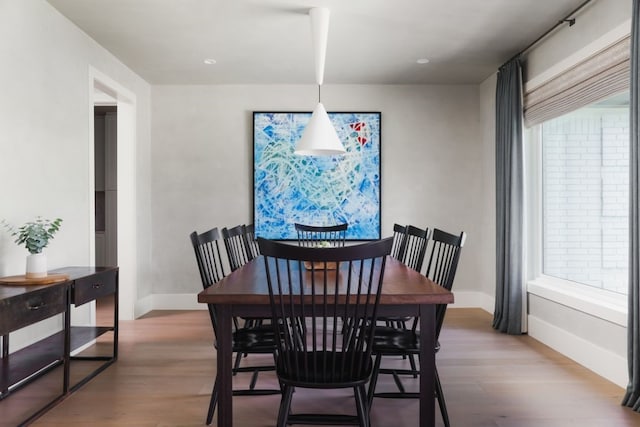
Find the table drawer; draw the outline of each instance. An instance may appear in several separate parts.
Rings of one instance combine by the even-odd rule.
[[[55,315],[66,311],[66,297],[67,285],[53,285],[50,287],[30,292],[0,301],[0,335],[3,335]]]
[[[104,296],[114,294],[116,290],[116,282],[117,278],[115,270],[98,273],[75,280],[72,286],[71,301],[74,305],[78,306],[101,297]]]

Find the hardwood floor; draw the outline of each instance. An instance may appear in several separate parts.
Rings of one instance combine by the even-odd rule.
[[[620,406],[623,390],[527,336],[514,337],[497,333],[491,327],[491,315],[478,309],[459,309],[449,308],[440,341],[442,345],[437,360],[452,424],[457,427],[609,427],[640,426],[640,414]],[[138,320],[120,322],[120,356],[117,362],[35,422],[33,426],[138,426],[142,427],[203,426],[215,369],[212,331],[206,310],[181,312],[153,312]],[[280,396],[264,396],[234,397],[234,419],[239,427],[265,427],[274,425]],[[375,399],[372,411],[372,425],[376,427],[416,427],[419,403],[415,400]],[[15,425],[21,414],[42,394],[56,388],[60,377],[49,375],[0,402],[0,426]],[[306,407],[310,410],[328,408],[351,412],[354,407],[350,393],[323,392],[321,398],[299,389],[294,396],[293,411]],[[258,386],[276,387],[275,375],[269,372],[260,374]],[[394,387],[392,380],[386,374],[380,378],[379,389]],[[233,381],[248,383],[249,375],[240,374]],[[407,377],[404,381],[408,388],[417,386],[417,381]],[[72,365],[73,373],[85,367]],[[443,425],[438,412],[437,426]],[[399,359],[393,364],[407,363]]]

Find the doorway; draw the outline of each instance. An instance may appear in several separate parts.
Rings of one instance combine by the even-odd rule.
[[[105,144],[104,230],[112,229],[114,234],[110,242],[114,248],[108,248],[109,244],[105,241],[105,250],[106,262],[119,267],[118,279],[119,283],[118,307],[120,320],[133,320],[135,316],[135,306],[137,291],[137,257],[136,220],[137,216],[136,183],[136,97],[134,93],[95,68],[89,67],[89,81],[90,135],[94,137],[95,131],[94,115],[96,106],[105,107],[115,107],[115,111],[105,111],[105,123],[110,112],[115,112],[115,138],[113,143],[111,164],[107,167],[107,145]],[[101,200],[96,203],[96,185],[95,142],[93,137],[89,147],[90,183],[87,189],[89,200],[95,201],[89,204],[89,259],[94,262],[98,260],[96,252],[96,224],[100,229],[103,224],[97,224],[96,209],[102,209]],[[111,186],[113,202],[109,205],[109,186]],[[108,178],[106,173],[111,169],[117,171]],[[106,183],[108,179],[112,180],[111,184]]]
[[[117,107],[114,100],[107,99],[98,103],[96,98],[94,109],[94,169],[95,195],[94,199],[95,215],[95,266],[118,266],[117,245]],[[113,312],[113,298],[109,297],[96,300],[96,320],[99,325],[110,319]],[[107,95],[97,93],[96,97],[105,98]]]

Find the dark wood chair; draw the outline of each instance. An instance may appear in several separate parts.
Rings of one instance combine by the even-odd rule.
[[[220,249],[220,233],[216,227],[206,232],[199,234],[195,231],[190,235],[203,287],[205,289],[221,280],[225,275]],[[275,354],[276,342],[273,328],[269,325],[261,326],[240,328],[236,327],[233,333],[233,351],[240,354]],[[252,372],[252,377],[249,389],[232,391],[234,395],[254,395],[281,394],[281,389],[255,389],[259,371],[274,371],[275,365],[270,366],[256,366],[234,367],[233,373],[242,372]],[[218,379],[216,374],[206,420],[207,425],[211,424],[218,398]],[[217,323],[215,306],[209,304],[208,309],[214,333],[217,337]]]
[[[406,232],[403,257],[402,262],[409,267],[419,272],[421,272],[427,248],[427,244],[430,237],[430,232],[429,228],[422,229],[411,225],[406,225]]]
[[[331,247],[341,247],[345,246],[346,236],[346,232],[348,228],[348,224],[345,223],[341,224],[326,226],[317,226],[295,223],[294,226],[297,233],[298,242],[299,246],[310,247],[315,247],[321,242],[328,242]]]
[[[393,227],[393,248],[392,246],[391,256],[399,261],[403,262],[406,245],[406,227],[402,225],[396,223]]]
[[[335,248],[299,247],[258,238],[260,251],[264,258],[270,296],[272,319],[277,334],[284,338],[277,343],[277,375],[284,388],[276,426],[283,427],[289,424],[352,424],[370,427],[368,404],[365,387],[371,376],[373,364],[371,356],[373,336],[386,260],[392,245],[392,238],[371,243]],[[325,414],[290,414],[294,388],[326,389],[352,388],[355,396],[357,415]],[[327,269],[327,265],[338,262],[339,270]],[[312,267],[309,271],[304,267],[305,261]],[[343,323],[340,327],[336,327],[340,319]]]
[[[409,267],[419,272],[421,271],[431,231],[427,228],[423,230],[417,227],[411,225],[403,226],[398,224],[394,224],[393,235],[393,246],[391,256],[402,262]],[[378,320],[385,322],[386,326],[392,327],[396,326],[399,328],[406,328],[406,322],[412,318],[404,317],[382,317]],[[416,368],[415,361],[413,356],[409,356],[412,368]]]
[[[419,331],[417,331],[418,319],[414,319],[413,325],[411,329],[398,328],[385,326],[376,328],[373,351],[375,355],[374,370],[368,392],[369,405],[371,405],[374,397],[387,398],[420,398],[419,393],[411,393],[406,391],[398,375],[416,375],[420,373],[413,368],[409,370],[381,368],[381,361],[383,356],[398,356],[419,355],[420,349],[420,340]],[[462,247],[466,238],[466,233],[463,232],[459,235],[453,235],[438,229],[433,230],[431,253],[425,275],[439,285],[451,291]],[[392,374],[400,392],[375,392],[378,374]],[[435,373],[435,391],[441,413],[446,427],[450,426],[445,400],[436,366]],[[436,307],[436,353],[440,347],[438,340],[448,304],[441,304]]]
[[[231,228],[223,228],[222,232],[229,265],[232,271],[234,271],[243,266],[254,258],[247,236],[247,227],[244,225],[238,225]],[[265,319],[256,317],[244,318],[244,327],[246,328],[258,326],[263,324]],[[237,353],[234,365],[235,369],[239,368],[243,355],[245,358],[248,354]],[[238,319],[234,319],[234,322],[238,323]]]
[[[421,273],[421,271],[425,256],[430,235],[429,227],[422,229],[412,225],[408,225],[404,227],[400,226],[394,226],[394,242],[399,241],[398,245],[398,259],[409,267]],[[385,317],[378,320],[384,321],[387,327],[407,328],[407,322],[411,321],[411,317]],[[412,371],[417,371],[417,367],[414,354],[403,355],[403,359],[408,357]],[[416,373],[413,377],[417,377]]]
[[[246,249],[249,259],[255,259],[260,254],[258,245],[256,239],[255,232],[255,228],[254,224],[249,224],[245,226],[244,234],[245,236],[245,241],[247,249]]]
[[[222,234],[230,268],[234,271],[241,267],[251,260],[253,259],[249,251],[246,238],[246,227],[243,225],[238,225],[231,228],[222,228]]]
[[[399,224],[394,224],[393,231],[393,246],[391,256],[413,269],[420,272],[424,261],[428,241],[430,236],[430,232],[429,228],[421,229],[412,225],[403,226]]]

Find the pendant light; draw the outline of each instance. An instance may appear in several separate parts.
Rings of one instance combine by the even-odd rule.
[[[331,155],[344,154],[346,151],[343,145],[340,141],[336,132],[321,101],[321,87],[323,80],[327,41],[330,11],[326,8],[312,8],[309,12],[311,23],[312,40],[315,59],[315,68],[316,82],[318,85],[318,102],[306,127],[301,138],[298,142],[295,149],[295,153],[299,155]]]

